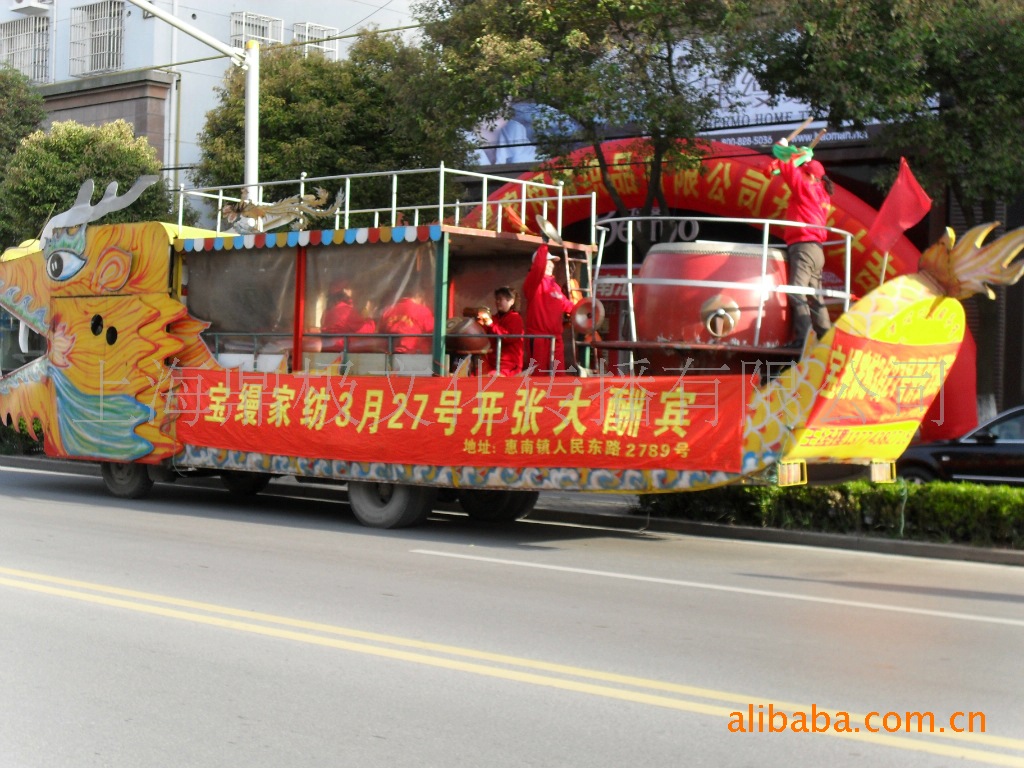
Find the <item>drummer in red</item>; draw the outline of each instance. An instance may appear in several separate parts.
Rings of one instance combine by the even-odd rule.
[[[407,293],[397,302],[386,309],[383,313],[378,324],[378,333],[393,336],[391,351],[395,353],[412,353],[429,354],[432,350],[432,338],[428,335],[434,331],[434,315],[431,309],[425,305],[421,293]]]
[[[560,258],[549,253],[548,245],[544,243],[535,252],[531,268],[523,283],[523,292],[527,305],[525,328],[528,337],[530,365],[536,367],[539,371],[556,373],[564,371],[565,365],[563,334],[563,322],[565,314],[572,311],[574,304],[563,292],[553,275],[555,264]]]
[[[515,293],[513,289],[503,286],[494,291],[496,314],[483,314],[480,321],[486,331],[501,338],[500,356],[500,371],[497,346],[488,354],[485,361],[487,372],[497,371],[502,375],[516,375],[522,372],[523,364],[523,343],[524,325],[521,315],[514,309]]]
[[[813,160],[813,151],[808,147],[790,147],[784,138],[773,146],[774,161],[768,166],[771,173],[779,173],[790,190],[786,219],[801,222],[804,226],[784,228],[783,235],[788,247],[789,282],[792,286],[820,291],[822,286],[822,273],[825,262],[823,245],[828,240],[827,219],[830,210],[833,185],[820,162]],[[832,326],[827,307],[819,294],[792,293],[787,297],[793,318],[793,345],[801,346],[812,327],[820,339]]]
[[[346,349],[346,337],[356,334],[374,333],[375,325],[373,320],[360,315],[353,305],[353,290],[346,280],[336,280],[331,284],[328,296],[328,307],[321,318],[319,331],[326,336],[335,336],[323,340],[322,351],[340,351]]]

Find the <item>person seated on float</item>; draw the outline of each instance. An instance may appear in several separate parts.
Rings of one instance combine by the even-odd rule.
[[[391,351],[400,354],[412,353],[427,354],[432,353],[432,335],[434,328],[434,315],[432,310],[426,305],[421,290],[406,291],[397,302],[384,310],[377,325],[378,334],[385,334],[391,337]]]
[[[327,307],[321,318],[319,332],[324,336],[321,347],[323,351],[343,351],[346,347],[346,337],[358,334],[371,334],[376,330],[374,321],[361,315],[354,306],[353,289],[346,280],[336,280],[331,285],[328,292]]]
[[[486,373],[497,371],[502,375],[517,375],[523,371],[524,324],[522,317],[514,308],[516,297],[515,290],[507,286],[503,286],[496,289],[494,293],[496,313],[492,315],[485,312],[479,314],[478,320],[487,332],[501,337],[500,371],[498,367],[498,359],[497,344],[487,355],[484,362]]]

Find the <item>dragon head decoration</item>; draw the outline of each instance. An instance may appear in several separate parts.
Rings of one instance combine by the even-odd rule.
[[[198,330],[190,327],[184,305],[171,297],[169,234],[163,223],[89,225],[106,214],[128,207],[159,177],[140,178],[124,195],[117,196],[117,182],[108,185],[99,203],[92,204],[93,181],[84,182],[72,207],[52,217],[43,228],[40,240],[9,251],[0,259],[0,306],[47,340],[47,354],[0,378],[0,418],[30,425],[37,419],[42,423],[45,451],[52,456],[157,462],[177,452],[175,441],[163,431],[170,380],[166,361],[184,355],[187,346],[199,344]],[[174,328],[188,328],[183,335]]]

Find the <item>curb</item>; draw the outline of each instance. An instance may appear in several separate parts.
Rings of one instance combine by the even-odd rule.
[[[647,518],[642,515],[620,515],[567,512],[537,508],[526,518],[531,521],[581,525],[629,530],[639,533],[673,533],[700,537],[775,543],[937,559],[955,560],[1024,567],[1024,550],[995,549],[963,545],[848,535],[740,526],[730,526],[667,518]]]
[[[56,472],[66,474],[91,476],[100,477],[99,464],[92,462],[54,459],[43,456],[0,455],[0,467],[7,467]]]
[[[629,513],[628,509],[635,496],[612,494],[595,495],[564,492],[541,492],[539,503],[525,518],[528,522],[562,524],[601,528],[636,533],[672,533],[699,537],[787,544],[864,552],[1024,567],[1024,551],[861,536],[724,525],[667,518],[655,518]],[[0,466],[100,477],[99,465],[92,462],[55,459],[43,456],[5,456],[0,456]],[[284,488],[269,488],[267,493],[332,498],[338,486],[294,483]],[[561,507],[568,503],[574,507],[572,511],[554,507],[556,503]]]

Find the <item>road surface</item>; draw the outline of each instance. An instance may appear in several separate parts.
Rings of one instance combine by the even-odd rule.
[[[491,531],[456,515],[435,515],[422,528],[384,532],[358,526],[343,500],[263,496],[239,499],[219,489],[158,485],[146,500],[109,498],[100,479],[0,466],[0,768],[207,766],[509,767],[514,766],[917,766],[1024,765],[1024,568],[526,522]]]

